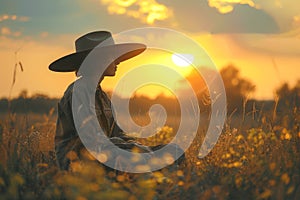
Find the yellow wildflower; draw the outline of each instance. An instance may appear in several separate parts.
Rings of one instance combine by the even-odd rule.
[[[290,178],[288,174],[286,173],[284,173],[281,177],[282,183],[283,181],[286,185],[290,182]]]

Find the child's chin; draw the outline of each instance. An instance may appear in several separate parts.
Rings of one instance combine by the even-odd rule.
[[[116,73],[105,75],[110,77],[115,76],[115,74]]]

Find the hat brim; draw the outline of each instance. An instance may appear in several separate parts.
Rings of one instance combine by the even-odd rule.
[[[124,43],[122,44],[116,44],[108,46],[101,47],[97,47],[94,49],[87,50],[70,54],[56,60],[49,65],[49,69],[52,71],[59,72],[72,72],[78,70],[84,60],[92,50],[95,50],[101,54],[107,53],[108,56],[111,52],[118,56],[116,59],[118,62],[122,62],[138,55],[142,53],[146,49],[146,45],[139,43]]]

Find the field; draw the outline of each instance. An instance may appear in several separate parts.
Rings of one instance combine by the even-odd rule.
[[[229,116],[218,142],[210,154],[201,160],[196,157],[205,133],[205,122],[199,129],[197,137],[186,153],[187,162],[183,169],[171,167],[155,172],[146,174],[131,174],[110,172],[92,162],[93,158],[87,157],[84,165],[75,159],[77,155],[73,155],[72,171],[64,172],[57,169],[55,162],[55,155],[53,151],[56,116],[52,112],[47,115],[27,114],[6,114],[0,117],[0,199],[74,199],[78,200],[93,199],[232,199],[300,199],[300,117],[298,108],[289,114],[278,113],[264,114],[257,116],[248,115],[242,116]],[[161,128],[154,137],[141,142],[150,143],[167,143],[174,135],[175,130],[170,125]]]

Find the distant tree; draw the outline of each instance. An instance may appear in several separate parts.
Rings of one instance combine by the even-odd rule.
[[[296,124],[299,124],[300,120],[300,80],[298,80],[294,87],[290,87],[288,83],[283,83],[276,91],[276,93],[278,97],[277,107],[275,108],[274,117],[277,121],[280,121],[283,126],[292,129],[296,129],[298,132],[300,127]]]
[[[212,80],[215,77],[216,73],[215,71],[208,68],[201,68],[201,73],[196,70],[195,69],[191,71],[185,79],[187,80],[182,80],[182,82],[184,81],[188,81],[191,86],[193,90],[195,95],[196,95],[198,100],[198,104],[202,113],[209,113],[210,111],[211,101],[208,88],[206,83],[203,77],[204,76],[203,72],[208,77],[211,77]],[[183,90],[181,92],[184,97],[188,99],[190,95],[193,95],[189,93],[185,93],[188,91]]]
[[[28,98],[28,91],[26,89],[22,89],[24,90],[21,90],[19,94],[19,98],[23,98],[24,99]]]
[[[239,70],[234,66],[232,65],[228,65],[228,66],[222,69],[221,69],[220,73],[223,79],[227,97],[228,111],[229,114],[235,111],[237,112],[241,112],[243,108],[243,104],[248,98],[249,94],[250,94],[255,91],[255,87],[250,81],[246,79],[241,77]]]
[[[278,107],[281,109],[289,109],[298,108],[299,110],[300,104],[300,80],[298,80],[294,87],[290,87],[288,83],[283,83],[276,91],[276,93],[279,98],[279,102]]]
[[[53,109],[56,113],[57,103],[59,99],[55,98],[50,98],[46,95],[42,94],[35,94],[31,96],[28,96],[26,90],[22,90],[24,91],[21,91],[18,97],[13,99],[9,99],[5,98],[4,99],[0,99],[0,113],[12,112],[13,113],[29,113],[31,112],[36,113],[47,114]]]

